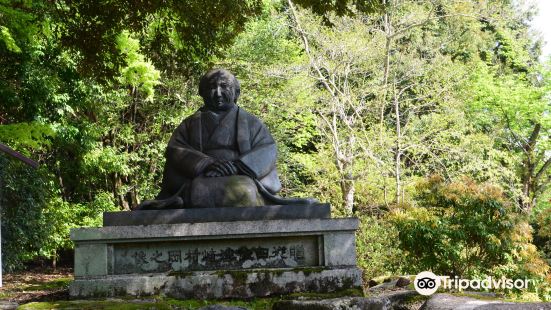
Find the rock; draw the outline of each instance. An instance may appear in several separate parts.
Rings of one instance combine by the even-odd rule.
[[[478,310],[535,310],[544,310],[551,309],[551,303],[546,303],[540,302],[542,303],[500,303],[490,304],[482,306],[475,308]]]
[[[420,310],[451,310],[455,309],[468,310],[474,309],[478,310],[501,309],[517,309],[521,310],[528,309],[551,309],[551,303],[518,303],[502,302],[498,300],[481,300],[474,298],[462,296],[456,296],[441,293],[433,295],[430,299],[426,301]]]
[[[476,298],[481,297],[478,299],[497,299],[500,297],[494,292],[489,292],[471,291],[463,291],[463,293],[472,297]]]
[[[368,289],[368,291],[372,292],[389,290],[395,288],[398,280],[388,280],[384,279],[386,280],[382,283]]]
[[[487,301],[479,300],[474,298],[461,296],[455,296],[448,294],[436,294],[431,296],[431,298],[425,302],[421,309],[424,310],[449,310],[460,308],[465,310],[474,309],[477,307],[491,303],[492,301]]]
[[[13,302],[5,301],[1,301],[0,299],[0,310],[13,310],[17,308],[18,306],[18,304]]]
[[[296,300],[290,301],[281,301],[274,304],[272,310],[309,310],[313,309],[320,310],[362,310],[375,309],[379,310],[402,309],[406,308],[401,306],[411,298],[418,295],[415,291],[395,291],[393,292],[386,293],[373,297],[348,297],[320,300],[312,300],[300,301]]]
[[[407,278],[403,277],[399,277],[396,283],[396,287],[404,287],[410,284],[412,282]]]
[[[323,310],[343,309],[342,310],[354,309],[350,305],[354,298],[347,297],[345,298],[340,298],[320,300],[312,300],[300,301],[296,300],[290,301],[283,301],[277,302],[273,305],[272,310],[306,310],[310,309]]]
[[[248,310],[247,308],[234,306],[227,306],[219,304],[214,304],[216,305],[211,305],[197,309],[200,310]]]

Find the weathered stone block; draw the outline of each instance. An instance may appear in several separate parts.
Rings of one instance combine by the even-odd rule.
[[[356,265],[355,235],[348,232],[336,232],[332,233],[324,234],[324,240],[325,264],[327,266],[338,266],[347,265],[352,266]]]
[[[106,275],[108,272],[107,244],[95,243],[97,244],[75,244],[75,263],[74,267],[75,277],[88,276],[93,276]]]
[[[359,224],[356,218],[334,219],[306,219],[189,223],[73,229],[70,236],[75,244],[75,279],[70,290],[71,296],[90,297],[127,295],[138,296],[160,294],[181,298],[232,298],[262,296],[308,291],[319,292],[361,287],[361,273],[356,267],[356,256],[354,244],[354,234]]]
[[[268,269],[259,269],[236,271],[203,271],[186,273],[138,275],[119,275],[100,277],[96,277],[92,279],[77,279],[70,285],[70,295],[81,297],[97,297],[132,296],[138,297],[158,294],[181,299],[193,298],[202,299],[229,298],[248,298],[311,291],[316,292],[327,293],[361,286],[361,271],[354,267],[349,268],[331,269],[324,268]]]

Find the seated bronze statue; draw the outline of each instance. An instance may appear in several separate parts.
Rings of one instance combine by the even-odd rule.
[[[166,160],[160,194],[154,199],[142,202],[137,209],[203,208],[253,206],[291,204],[311,204],[317,202],[313,199],[283,198],[275,195],[281,188],[276,168],[277,151],[275,142],[264,124],[256,117],[236,105],[240,92],[240,84],[234,75],[224,69],[216,69],[208,72],[200,79],[199,92],[204,101],[204,106],[195,113],[183,120],[172,135],[165,153]]]

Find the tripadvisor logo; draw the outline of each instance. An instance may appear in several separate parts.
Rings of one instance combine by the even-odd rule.
[[[414,284],[415,289],[419,294],[427,296],[432,294],[436,292],[440,285],[440,278],[433,273],[428,271],[425,271],[420,273],[415,277]]]
[[[485,279],[462,279],[458,277],[451,278],[448,276],[438,276],[431,272],[427,271],[423,271],[415,277],[414,284],[415,289],[419,294],[428,296],[434,294],[442,284],[444,289],[455,289],[460,291],[466,289],[471,289],[475,290],[484,289],[511,289],[515,288],[520,290],[527,289],[534,280],[526,279],[508,279],[503,277],[498,279],[490,277],[486,277]]]

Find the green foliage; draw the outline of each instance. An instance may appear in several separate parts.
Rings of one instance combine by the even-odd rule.
[[[28,149],[41,150],[50,146],[51,146],[51,141],[49,138],[53,136],[55,133],[50,126],[36,122],[29,123],[21,123],[4,125],[0,125],[0,141],[11,143],[14,148],[24,150]]]
[[[337,16],[350,15],[354,15],[358,11],[365,13],[381,12],[385,7],[385,2],[380,0],[362,0],[356,1],[340,0],[334,1],[312,0],[295,0],[295,2],[306,8],[310,9],[317,14],[324,16],[325,22],[331,24],[331,23],[327,16],[331,13],[335,13]]]
[[[511,74],[504,76],[500,76],[492,69],[483,64],[479,64],[473,74],[471,84],[472,97],[467,110],[468,114],[481,131],[491,133],[496,136],[494,150],[505,150],[513,160],[506,163],[506,167],[516,172],[518,182],[515,186],[519,192],[513,193],[521,203],[521,207],[529,210],[538,203],[549,204],[544,200],[540,201],[536,198],[546,191],[550,182],[549,162],[551,161],[548,151],[551,147],[549,137],[551,133],[551,120],[548,94],[549,90],[548,69],[544,68],[539,72],[542,85],[532,85],[527,74]]]
[[[529,292],[509,292],[521,299],[532,296],[537,299],[549,300],[550,278],[551,274],[549,266],[541,257],[533,243],[532,236],[532,229],[520,214],[516,214],[501,189],[491,184],[480,184],[466,178],[461,181],[445,182],[441,177],[433,176],[417,186],[416,206],[409,206],[404,209],[395,209],[389,218],[399,233],[400,248],[404,251],[406,264],[402,268],[411,273],[429,270],[441,275],[458,276],[464,278],[504,277],[512,279],[526,278],[535,281],[536,285],[531,287]]]
[[[0,140],[41,163],[39,171],[32,171],[17,162],[0,156],[5,179],[2,200],[5,262],[10,270],[37,256],[55,257],[58,250],[72,246],[67,237],[71,227],[100,225],[101,211],[127,210],[157,194],[164,163],[164,147],[176,125],[203,104],[196,91],[200,74],[210,67],[224,67],[235,73],[243,85],[239,104],[265,121],[279,146],[278,169],[283,185],[282,196],[314,197],[332,204],[334,217],[357,215],[362,220],[358,238],[358,260],[367,277],[432,268],[445,274],[530,276],[547,274],[546,263],[539,259],[540,252],[548,257],[549,157],[551,69],[536,64],[538,43],[529,35],[529,14],[510,2],[490,1],[488,5],[473,1],[354,1],[296,1],[296,8],[287,1],[232,0],[174,2],[82,1],[0,1]],[[535,240],[528,224],[516,214],[517,206],[532,213]],[[445,180],[425,180],[430,174],[441,174]],[[540,285],[539,297],[545,299],[545,284]]]
[[[122,84],[127,84],[145,93],[146,100],[152,101],[154,94],[154,87],[159,84],[160,72],[156,70],[152,63],[145,60],[145,57],[141,54],[139,52],[140,45],[138,40],[132,38],[128,31],[124,31],[116,38],[117,47],[125,57],[126,66],[121,69],[121,76],[120,80]]]
[[[68,238],[70,229],[85,226],[101,226],[101,214],[106,211],[112,211],[116,210],[112,196],[107,193],[99,193],[92,202],[80,204],[64,201],[59,195],[53,177],[44,167],[34,170],[22,163],[4,156],[0,156],[0,176],[2,180],[2,190],[0,202],[2,215],[2,244],[4,256],[4,269],[9,270],[21,269],[23,262],[38,256],[49,258],[55,258],[59,250],[71,248],[72,244]]]
[[[398,238],[399,234],[398,229],[386,220],[364,215],[359,217],[360,221],[360,227],[356,237],[356,242],[358,265],[363,271],[364,279],[370,279],[381,276],[388,276],[398,274],[402,271],[402,266],[407,264],[402,250],[397,246],[400,241]]]
[[[413,262],[411,271],[433,270],[436,274],[446,274],[464,276],[468,276],[504,263],[506,259],[506,255],[512,251],[512,230],[515,224],[513,213],[501,190],[494,186],[476,183],[470,180],[465,180],[460,182],[446,183],[439,177],[432,177],[418,186],[416,200],[420,207],[411,207],[403,211],[397,211],[393,218],[399,232],[401,247],[407,251],[408,259]]]
[[[52,13],[62,22],[61,40],[64,46],[78,50],[83,57],[82,68],[89,75],[107,77],[112,76],[122,64],[122,60],[116,52],[116,38],[124,29],[134,33],[144,34],[143,49],[149,52],[154,63],[168,69],[171,72],[190,73],[203,66],[210,58],[221,53],[220,48],[230,45],[235,35],[242,31],[247,19],[261,11],[262,2],[258,0],[246,0],[232,1],[228,0],[172,2],[152,1],[136,3],[131,1],[115,1],[108,0],[95,2],[83,1],[60,2],[57,9]]]
[[[11,160],[4,155],[0,155],[0,171],[1,185],[0,201],[2,216],[2,235],[3,269],[12,270],[21,266],[23,262],[38,255],[44,245],[44,241],[52,228],[56,223],[47,223],[42,209],[48,199],[50,188],[48,183],[43,181],[48,180],[45,169],[35,171],[23,163]]]
[[[541,210],[536,210],[534,213],[533,226],[535,226],[534,243],[542,253],[542,257],[546,259],[550,266],[551,264],[551,208],[546,207]]]
[[[315,105],[314,99],[306,85],[312,85],[305,73],[291,69],[294,67],[303,65],[306,60],[301,53],[300,45],[291,37],[290,29],[285,25],[288,21],[286,17],[270,6],[265,8],[262,18],[250,22],[243,33],[236,37],[235,43],[229,48],[227,57],[220,60],[218,65],[229,68],[240,80],[243,91],[239,100],[239,104],[261,118],[267,125],[278,144],[279,158],[278,167],[283,185],[282,196],[319,197],[323,191],[313,186],[319,168],[315,164],[318,159],[316,144],[319,136],[316,126],[317,120],[312,109]]]
[[[391,218],[399,232],[400,246],[405,252],[410,263],[409,271],[415,273],[425,270],[431,270],[437,274],[453,276],[457,275],[464,278],[475,277],[481,275],[506,276],[510,278],[520,278],[545,279],[550,267],[539,258],[532,241],[531,228],[519,215],[515,214],[500,188],[489,184],[480,184],[468,179],[455,182],[445,182],[439,177],[432,177],[418,185],[416,201],[418,205],[394,212]]]
[[[0,26],[0,40],[3,41],[7,50],[14,53],[19,53],[22,51],[21,50],[17,45],[10,32],[8,28],[4,26]]]

